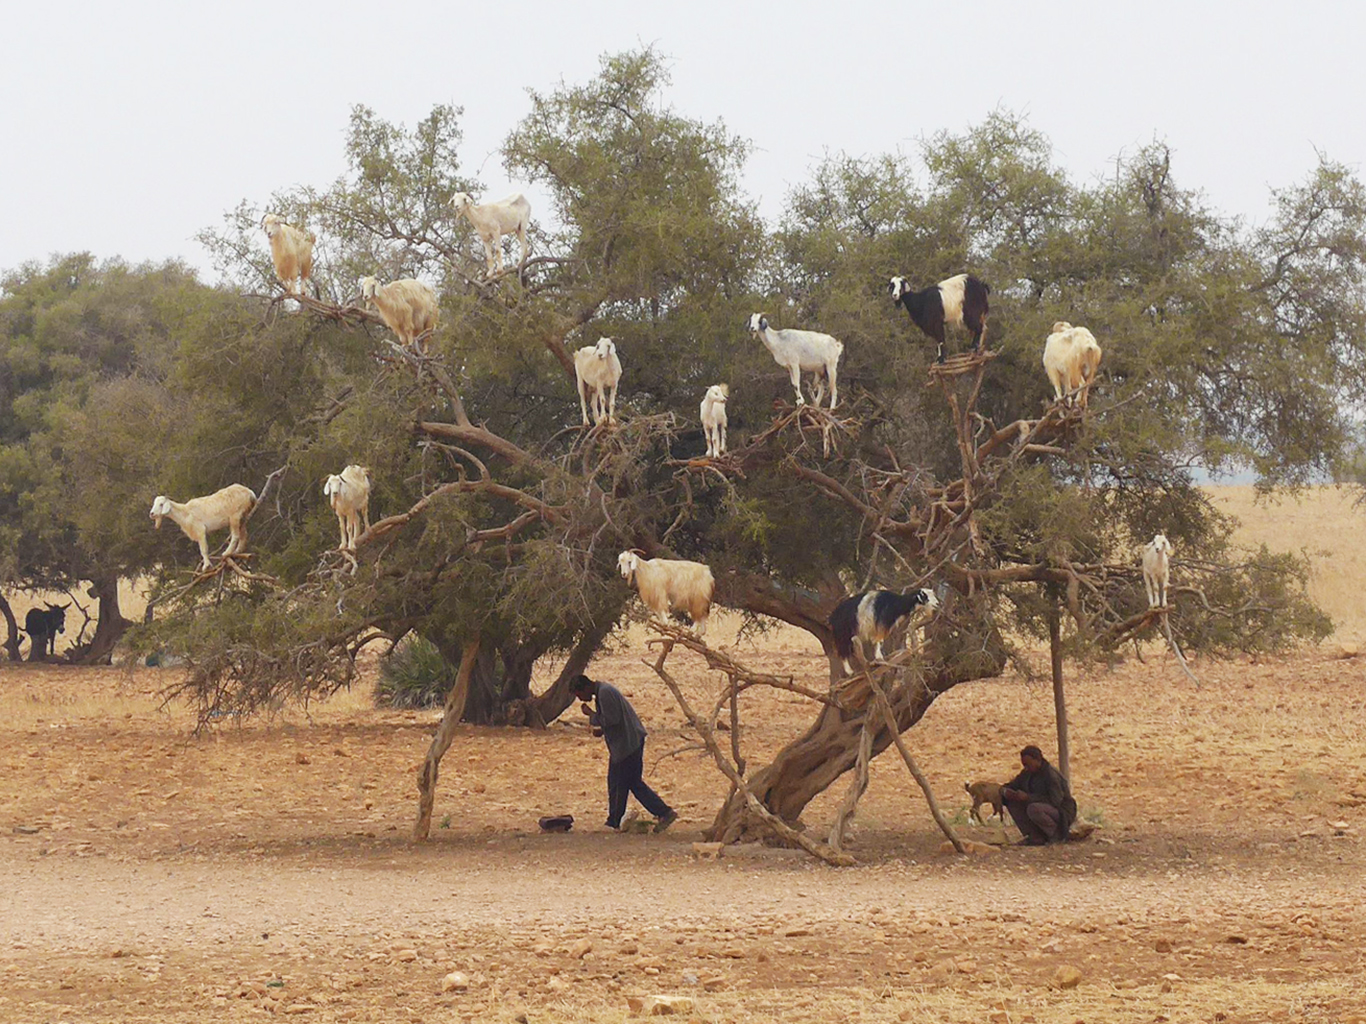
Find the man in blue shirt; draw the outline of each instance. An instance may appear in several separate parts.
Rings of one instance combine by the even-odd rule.
[[[582,674],[575,679],[572,687],[574,695],[582,702],[581,710],[589,719],[595,733],[603,736],[609,751],[608,785],[609,811],[606,823],[609,828],[618,829],[625,811],[628,794],[632,794],[656,820],[654,832],[661,833],[674,823],[679,815],[643,781],[643,754],[646,731],[632,706],[617,688],[608,683],[593,680]],[[588,700],[595,700],[596,707],[589,707]]]

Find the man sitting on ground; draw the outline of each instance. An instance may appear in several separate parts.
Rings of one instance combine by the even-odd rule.
[[[1077,806],[1067,781],[1058,770],[1044,758],[1039,747],[1030,744],[1021,750],[1020,757],[1024,770],[1000,789],[1007,809],[1024,837],[1023,845],[1036,846],[1066,841],[1077,814]]]

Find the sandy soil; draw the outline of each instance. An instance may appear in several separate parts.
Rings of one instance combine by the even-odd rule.
[[[687,995],[706,1021],[1366,1021],[1361,829],[1366,792],[1365,665],[1324,650],[1262,663],[1198,664],[1199,691],[1161,654],[1070,679],[1075,787],[1084,817],[1102,824],[1092,840],[1059,848],[1007,848],[965,859],[938,852],[942,840],[904,767],[894,756],[878,758],[853,831],[857,868],[829,869],[794,851],[746,845],[706,862],[691,847],[727,791],[641,658],[644,638],[635,630],[592,670],[623,685],[651,729],[646,775],[684,815],[666,835],[620,835],[603,830],[605,750],[576,720],[540,732],[462,729],[442,767],[432,840],[413,845],[414,777],[437,715],[373,711],[366,690],[269,722],[223,722],[197,738],[184,710],[158,706],[169,672],[0,667],[0,1021],[248,1021],[270,1012],[324,1021],[612,1021],[626,1018],[630,996]],[[998,838],[998,829],[968,829],[963,778],[1007,778],[1025,741],[1051,747],[1052,691],[1014,676],[956,688],[907,737],[963,832]],[[757,765],[810,720],[811,707],[790,695],[765,693],[742,704],[746,755]],[[821,659],[803,634],[783,630],[734,649],[768,670],[821,678]],[[675,655],[682,678],[698,699],[719,685],[699,662]],[[537,816],[571,812],[578,823],[569,835],[540,835]],[[826,833],[839,790],[808,808],[807,827]],[[441,991],[449,971],[466,975],[464,991]],[[1058,970],[1080,971],[1076,988],[1055,987]]]
[[[1337,641],[1283,660],[1196,665],[1199,691],[1160,652],[1110,668],[1068,669],[1075,787],[1084,817],[1102,825],[1090,841],[1055,849],[1002,848],[966,859],[946,854],[921,797],[895,755],[878,758],[852,834],[858,867],[832,870],[795,851],[748,845],[702,861],[691,846],[728,791],[642,659],[646,637],[634,628],[591,671],[622,684],[651,729],[646,775],[684,815],[665,836],[605,832],[604,751],[575,714],[544,732],[462,729],[442,767],[432,840],[412,844],[416,772],[438,715],[374,711],[367,684],[324,705],[263,721],[219,723],[200,736],[183,708],[160,706],[171,671],[0,665],[0,1000],[0,1021],[232,1021],[283,1013],[321,1021],[621,1021],[633,996],[691,996],[694,1016],[705,1021],[1366,1022],[1363,809],[1366,799],[1366,658],[1340,659]],[[1009,777],[1024,742],[1053,749],[1051,690],[1041,682],[1015,676],[956,688],[906,737],[964,835],[1001,841],[1004,830],[968,828],[963,779]],[[1366,558],[1349,495],[1325,487],[1289,503],[1255,504],[1251,488],[1215,488],[1218,502],[1243,520],[1242,541],[1305,549],[1315,564],[1314,594],[1348,640],[1366,637],[1366,595],[1357,570]],[[812,719],[801,699],[768,692],[742,703],[745,756],[758,765]],[[713,631],[755,667],[823,681],[824,666],[809,638],[789,629],[741,642],[723,621]],[[714,694],[719,680],[677,654],[675,667],[695,700]],[[842,786],[808,808],[807,827],[825,835]],[[569,812],[578,822],[570,835],[540,835],[537,816]],[[1074,989],[1055,984],[1061,968],[1081,973]],[[448,972],[464,974],[465,988],[442,992]]]

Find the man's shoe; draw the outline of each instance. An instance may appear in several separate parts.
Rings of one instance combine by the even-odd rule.
[[[675,810],[670,810],[657,819],[653,830],[655,834],[664,833],[678,818],[678,814]]]

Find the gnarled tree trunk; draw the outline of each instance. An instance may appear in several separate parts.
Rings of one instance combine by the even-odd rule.
[[[89,644],[68,653],[68,660],[75,664],[90,665],[109,664],[116,645],[132,623],[122,616],[119,603],[118,578],[114,576],[95,581],[88,592],[90,596],[98,599],[99,607],[95,632]]]
[[[19,629],[11,608],[6,599],[0,594],[0,614],[5,618],[7,629],[7,636],[4,646],[11,661],[21,661]]]
[[[865,715],[876,713],[871,706],[862,713],[851,714],[826,704],[805,734],[781,749],[772,762],[752,774],[748,782],[750,791],[768,810],[793,826],[808,803],[856,765]],[[962,682],[999,675],[1006,665],[1005,649],[994,629],[988,631],[986,643],[959,643],[945,636],[926,646],[931,665],[940,665],[926,674],[925,683],[908,692],[906,683],[889,695],[900,733],[917,723],[938,696]],[[742,799],[733,794],[718,812],[706,835],[712,841],[733,842],[753,835],[766,835],[767,829],[752,828],[751,817]],[[884,726],[874,734],[872,752],[874,757],[893,743],[892,733]]]

